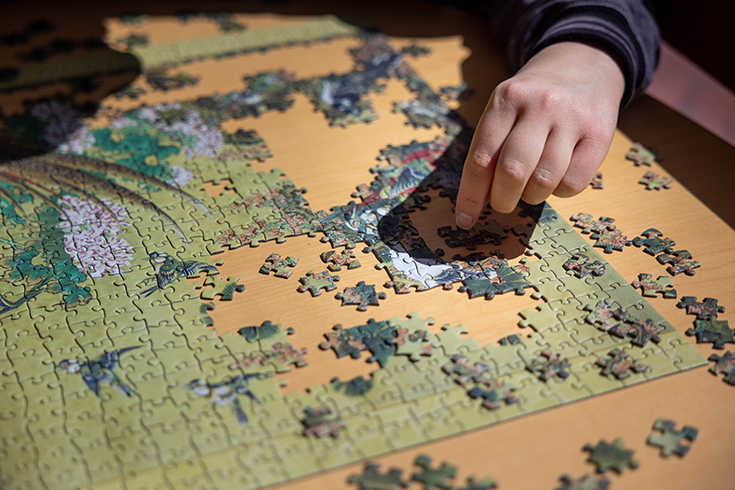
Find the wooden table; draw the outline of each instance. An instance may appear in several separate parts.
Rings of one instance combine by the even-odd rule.
[[[588,443],[622,437],[636,452],[640,468],[609,476],[615,489],[686,488],[732,489],[735,473],[731,455],[735,448],[735,389],[703,367],[544,411],[454,437],[392,453],[375,459],[384,467],[395,466],[409,470],[417,454],[424,453],[459,466],[458,483],[470,475],[495,477],[501,488],[555,488],[562,473],[577,476],[594,470],[581,448]],[[674,283],[679,296],[714,297],[729,310],[719,318],[735,321],[735,260],[733,254],[735,211],[732,185],[735,180],[735,150],[670,110],[645,97],[635,101],[621,116],[620,126],[603,167],[605,190],[588,190],[571,199],[550,198],[549,202],[564,218],[580,212],[616,218],[615,224],[630,237],[652,226],[676,240],[678,248],[687,248],[701,264],[694,277],[675,276]],[[330,247],[304,235],[281,244],[267,243],[256,249],[242,248],[222,253],[222,276],[238,276],[247,287],[247,300],[221,304],[211,313],[218,333],[232,332],[244,324],[259,324],[265,320],[301,327],[293,337],[294,344],[309,346],[309,368],[289,371],[287,391],[303,390],[309,385],[328,382],[337,372],[343,379],[373,371],[374,365],[361,360],[336,359],[333,353],[315,348],[331,324],[358,325],[370,317],[390,318],[414,311],[436,319],[436,328],[445,323],[463,324],[482,345],[518,331],[519,311],[541,303],[527,295],[475,301],[437,289],[403,296],[392,294],[368,315],[349,308],[335,308],[332,296],[293,295],[294,283],[257,274],[257,266],[271,252],[301,257],[299,269],[321,268],[318,254]],[[476,124],[492,88],[507,76],[484,21],[449,7],[410,2],[392,2],[383,7],[311,2],[307,5],[242,6],[243,18],[249,29],[303,20],[302,15],[332,13],[379,28],[399,47],[415,42],[431,48],[432,53],[411,63],[433,88],[465,82],[476,91],[471,101],[461,103],[457,110],[471,125]],[[418,135],[391,111],[391,101],[408,97],[404,88],[389,82],[385,93],[372,98],[380,118],[371,124],[325,132],[313,125],[305,125],[296,135],[278,122],[278,114],[267,114],[259,119],[228,123],[227,130],[256,128],[266,141],[279,141],[278,152],[262,168],[281,167],[294,182],[309,189],[307,197],[314,210],[344,203],[356,184],[370,181],[377,151],[388,143],[399,144]],[[349,69],[348,57],[328,57],[354,46],[355,40],[345,39],[306,48],[298,47],[249,56],[247,72],[286,65],[301,76]],[[659,456],[658,450],[643,444],[653,421],[660,416],[700,428],[699,436],[686,458]],[[186,89],[186,97],[237,88],[243,68],[227,61],[205,62],[188,64],[185,71],[202,76],[201,84]],[[648,191],[636,183],[642,172],[623,157],[634,140],[659,150],[665,161],[650,170],[678,178],[670,190]],[[413,220],[432,249],[444,245],[434,231],[437,223],[453,223],[451,204],[434,193],[435,201],[430,210],[417,213]],[[641,272],[664,273],[651,257],[635,249],[609,256],[609,263],[631,282]],[[295,481],[277,488],[344,488],[348,476],[362,471],[362,462]],[[102,18],[115,14],[107,6],[95,5],[76,15],[68,11],[60,13],[57,22],[60,27],[85,19],[94,35],[101,34]],[[676,301],[659,298],[648,300],[683,334],[693,319],[675,306]],[[350,283],[360,280],[381,285],[387,278],[384,272],[373,268],[377,260],[371,255],[359,255],[363,267],[349,273]],[[177,4],[126,6],[124,10],[166,14],[198,6]],[[169,42],[179,33],[173,22],[161,17],[154,42]],[[314,119],[309,101],[300,96],[291,111],[309,121]],[[307,64],[299,52],[304,49],[324,51],[324,65]],[[23,5],[10,6],[17,26],[36,14]],[[31,91],[0,99],[7,112],[22,96],[37,96]],[[155,93],[143,99],[150,104],[167,101],[172,96]],[[121,31],[119,25],[107,22],[108,35],[114,39]],[[696,348],[706,358],[713,352],[710,344],[698,344]],[[439,130],[421,130],[422,139],[431,139]],[[129,102],[110,101],[111,105],[124,109]],[[341,144],[354,135],[354,145]],[[225,8],[240,8],[227,2]]]

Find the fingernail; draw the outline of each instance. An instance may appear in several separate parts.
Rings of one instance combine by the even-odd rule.
[[[472,217],[464,213],[458,213],[456,217],[456,223],[459,228],[465,229],[469,229],[473,225],[473,221]]]

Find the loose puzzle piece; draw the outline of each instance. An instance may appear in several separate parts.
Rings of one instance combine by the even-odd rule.
[[[612,469],[621,474],[626,467],[637,468],[639,464],[638,461],[632,459],[634,451],[623,449],[624,441],[619,438],[608,444],[606,441],[600,440],[596,446],[592,446],[588,444],[582,449],[591,453],[588,460],[596,465],[598,473],[603,473],[609,469]]]
[[[415,459],[415,464],[421,467],[422,471],[412,474],[412,480],[424,483],[424,490],[432,490],[435,488],[440,488],[444,490],[450,490],[454,487],[448,480],[454,479],[456,475],[457,470],[456,466],[450,465],[445,462],[438,468],[431,468],[431,458],[425,455],[420,455]]]
[[[631,243],[637,247],[644,246],[644,251],[650,255],[655,256],[661,253],[672,253],[676,242],[669,238],[660,238],[664,235],[655,228],[649,228],[642,233],[640,237],[634,238]]]
[[[725,343],[735,343],[735,330],[730,329],[727,321],[722,321],[711,318],[705,320],[694,320],[695,328],[686,329],[686,335],[696,335],[697,339],[697,343],[713,343],[713,348],[718,349],[723,349]]]
[[[267,275],[273,272],[275,277],[287,279],[291,276],[292,271],[287,269],[287,267],[294,267],[298,264],[298,259],[290,256],[281,259],[281,255],[273,252],[265,261],[266,263],[261,266],[259,270],[260,273]]]
[[[709,358],[710,361],[715,361],[715,364],[710,367],[710,371],[716,375],[725,374],[723,380],[731,385],[735,385],[735,353],[726,351],[723,356],[719,356],[713,353]]]
[[[630,243],[625,235],[624,235],[618,230],[613,231],[608,231],[600,233],[594,233],[590,236],[597,241],[592,245],[595,247],[603,248],[606,253],[611,253],[615,250],[622,251],[624,247],[630,245]]]
[[[304,417],[302,420],[304,427],[303,435],[307,437],[313,435],[320,439],[327,436],[335,438],[339,437],[340,433],[346,426],[346,425],[339,416],[332,416],[332,411],[326,404],[316,408],[308,407],[304,408]]]
[[[603,176],[602,172],[597,172],[595,176],[592,180],[590,184],[593,189],[603,189],[604,187]]]
[[[574,226],[582,229],[582,233],[586,234],[593,233],[603,233],[609,231],[613,231],[617,228],[612,223],[616,220],[603,216],[598,220],[594,220],[593,216],[587,213],[580,213],[571,216],[570,221],[574,222]]]
[[[685,456],[690,448],[688,445],[683,445],[682,442],[685,438],[691,442],[695,440],[698,434],[698,430],[690,426],[685,426],[680,430],[675,430],[675,422],[670,420],[659,418],[653,423],[653,430],[661,431],[661,434],[653,433],[647,438],[647,443],[661,448],[661,454],[667,457],[674,453],[681,457]]]
[[[366,285],[364,281],[360,281],[355,287],[347,287],[343,292],[336,295],[336,298],[342,300],[342,306],[349,305],[358,305],[357,309],[360,311],[366,311],[368,306],[379,306],[379,299],[386,299],[387,295],[384,293],[376,293],[374,285]]]
[[[654,280],[652,274],[643,273],[639,273],[639,279],[630,283],[633,287],[642,291],[643,296],[652,297],[656,297],[657,293],[661,293],[664,298],[677,298],[677,292],[673,288],[673,281],[668,276],[659,276],[658,279]]]
[[[379,465],[375,464],[366,464],[362,475],[353,475],[347,480],[358,485],[359,490],[394,490],[400,487],[405,488],[409,486],[408,482],[402,480],[403,470],[392,468],[386,473],[378,473]]]
[[[629,371],[633,371],[637,373],[641,373],[647,370],[648,366],[633,361],[628,358],[629,356],[623,349],[615,348],[608,352],[610,359],[604,358],[599,358],[595,363],[602,368],[601,375],[606,376],[614,375],[618,379],[627,379],[630,375]]]
[[[669,264],[666,270],[673,276],[683,272],[687,275],[695,275],[695,269],[700,267],[700,263],[697,261],[692,261],[692,255],[686,250],[679,250],[670,255],[668,254],[661,254],[656,257],[660,264]]]
[[[564,379],[568,377],[570,373],[566,370],[572,365],[567,358],[561,358],[560,355],[549,350],[545,350],[540,353],[546,359],[536,358],[527,365],[527,369],[538,376],[541,380],[546,381],[552,378],[557,377]]]
[[[635,166],[639,166],[644,165],[650,167],[653,162],[657,161],[657,156],[654,152],[644,147],[641,143],[635,142],[631,148],[626,155],[626,159],[633,161]]]
[[[329,265],[326,267],[333,272],[341,271],[342,267],[344,266],[349,270],[359,268],[361,264],[356,258],[354,252],[351,250],[347,249],[340,252],[333,250],[327,251],[320,254],[321,261]]]
[[[302,285],[297,288],[297,291],[302,292],[302,293],[308,290],[312,296],[320,296],[323,288],[326,291],[332,291],[338,287],[333,283],[340,280],[339,275],[332,276],[326,271],[316,273],[312,270],[307,272],[306,277],[298,278]]]
[[[582,278],[590,274],[597,276],[602,276],[605,271],[606,264],[597,260],[593,260],[587,255],[579,253],[574,255],[563,264],[563,268],[568,271],[572,271],[577,277]]]
[[[588,474],[586,474],[576,479],[573,479],[567,475],[563,475],[560,479],[563,485],[556,490],[608,490],[610,485],[610,480],[603,478],[596,478]]]
[[[695,296],[683,296],[677,304],[677,307],[686,309],[686,313],[692,315],[696,315],[698,320],[706,320],[710,318],[717,318],[718,313],[725,313],[725,308],[718,305],[718,300],[711,298],[704,298],[703,302],[698,302]]]
[[[466,486],[461,488],[460,490],[490,490],[498,487],[494,479],[490,477],[486,477],[476,481],[473,477],[469,477]]]
[[[666,189],[670,189],[673,183],[673,179],[669,177],[664,176],[660,176],[654,172],[648,171],[643,176],[638,183],[645,185],[647,190],[659,190],[662,188]]]

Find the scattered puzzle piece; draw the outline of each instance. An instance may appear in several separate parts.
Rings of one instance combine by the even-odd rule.
[[[711,361],[716,361],[715,364],[710,367],[710,371],[716,375],[725,374],[723,380],[731,385],[735,385],[735,353],[726,351],[722,357],[715,354],[713,354],[707,359]]]
[[[643,176],[638,183],[646,185],[646,190],[659,190],[662,188],[666,189],[670,189],[673,183],[673,179],[669,177],[664,176],[660,176],[652,171],[647,171]]]
[[[597,172],[595,176],[592,180],[590,184],[593,189],[603,189],[604,187],[603,176],[602,172]]]
[[[604,249],[605,253],[611,253],[615,250],[622,251],[624,247],[630,245],[630,243],[625,235],[623,235],[618,229],[613,231],[608,231],[600,233],[592,233],[591,238],[597,240],[592,246]]]
[[[701,264],[697,261],[692,261],[692,256],[686,249],[673,252],[673,254],[662,254],[657,256],[656,259],[662,264],[669,264],[666,270],[673,276],[683,272],[687,275],[694,275],[695,273],[694,269],[699,268]]]
[[[641,289],[643,296],[652,297],[656,297],[657,293],[661,293],[664,298],[677,298],[677,292],[673,288],[673,281],[668,276],[659,276],[658,279],[654,280],[652,274],[643,273],[639,273],[639,279],[632,282],[631,285],[637,289]]]
[[[387,295],[384,293],[376,293],[374,285],[366,285],[364,281],[360,281],[355,287],[347,287],[343,292],[336,295],[336,298],[342,300],[342,306],[349,305],[358,305],[357,309],[360,311],[366,311],[368,306],[379,306],[379,299],[386,299]]]
[[[560,358],[560,355],[549,350],[544,350],[540,354],[547,359],[535,358],[527,365],[527,369],[538,376],[541,380],[546,381],[554,377],[558,377],[564,379],[568,377],[570,373],[566,370],[572,365],[567,358]]]
[[[610,485],[610,481],[604,478],[597,479],[588,474],[586,474],[576,479],[572,479],[567,475],[563,475],[560,479],[563,485],[556,490],[608,490]]]
[[[307,437],[314,435],[318,438],[322,438],[328,436],[335,438],[339,437],[340,432],[347,426],[338,415],[332,418],[332,411],[326,404],[316,408],[308,407],[304,408],[304,417],[302,420],[304,427],[303,435]]]
[[[293,271],[287,269],[288,266],[292,268],[296,266],[298,262],[298,258],[288,256],[281,260],[281,255],[273,252],[265,261],[266,263],[259,268],[259,273],[267,275],[273,271],[275,277],[287,279],[290,277]]]
[[[660,434],[653,433],[647,438],[647,443],[661,448],[661,455],[668,457],[673,453],[683,458],[691,447],[682,444],[682,440],[686,439],[690,441],[694,441],[698,434],[698,430],[690,426],[685,426],[680,430],[675,430],[675,422],[670,420],[658,418],[653,425],[653,430],[658,430],[663,432]]]
[[[710,318],[706,320],[694,320],[695,328],[686,329],[686,335],[696,335],[697,339],[697,343],[713,343],[713,349],[723,349],[725,343],[735,343],[735,338],[734,334],[735,330],[730,329],[727,321],[721,321]]]
[[[654,152],[644,147],[641,143],[635,142],[626,155],[626,159],[634,162],[635,167],[643,165],[650,167],[653,162],[657,161],[657,156]]]
[[[603,473],[609,469],[612,469],[621,474],[626,467],[637,468],[639,464],[637,461],[632,459],[634,451],[623,449],[624,441],[619,438],[610,443],[600,440],[596,446],[592,446],[588,444],[584,446],[583,450],[591,452],[588,461],[596,464],[598,473]]]
[[[380,465],[374,464],[366,464],[362,475],[354,475],[348,478],[348,482],[357,484],[360,490],[394,490],[400,487],[405,488],[409,486],[408,482],[401,480],[403,471],[392,467],[387,473],[381,474],[378,470]]]
[[[581,213],[571,216],[570,221],[574,222],[574,226],[582,229],[582,233],[587,234],[594,232],[595,233],[603,233],[607,231],[613,231],[617,228],[612,223],[616,220],[603,216],[598,220],[594,220],[593,216],[587,213]]]
[[[467,485],[459,490],[490,490],[498,487],[494,479],[490,477],[486,477],[477,481],[473,477],[469,477],[467,483]]]
[[[718,305],[718,300],[711,298],[704,298],[703,302],[698,302],[694,296],[683,296],[677,304],[677,307],[686,309],[686,313],[692,315],[696,315],[698,320],[706,320],[710,318],[717,318],[718,313],[725,313],[725,308]]]
[[[346,248],[345,250],[338,252],[334,250],[327,251],[320,254],[321,261],[329,265],[327,267],[330,271],[335,272],[341,271],[342,267],[344,266],[349,270],[361,267],[359,260],[357,260],[353,251]]]
[[[424,490],[432,490],[435,488],[440,488],[444,490],[451,490],[454,486],[447,481],[453,479],[456,475],[457,470],[456,466],[450,465],[445,462],[438,468],[431,468],[431,458],[425,455],[420,455],[415,459],[415,464],[423,469],[412,475],[412,480],[420,482],[424,484]]]
[[[607,354],[611,359],[599,358],[595,363],[602,368],[601,375],[606,376],[614,375],[618,379],[627,379],[630,375],[629,370],[637,373],[641,373],[647,370],[649,367],[643,364],[636,363],[628,358],[628,354],[623,350],[618,348],[614,348]]]
[[[644,246],[644,251],[650,255],[655,256],[661,253],[672,253],[675,245],[675,241],[669,238],[660,238],[663,234],[655,228],[649,228],[642,233],[640,237],[634,238],[631,243],[637,247]]]
[[[308,290],[312,296],[320,296],[323,289],[328,292],[338,288],[334,283],[340,280],[340,276],[336,275],[332,276],[326,271],[316,273],[312,270],[307,272],[306,277],[298,278],[302,285],[297,288],[297,291],[302,293]]]

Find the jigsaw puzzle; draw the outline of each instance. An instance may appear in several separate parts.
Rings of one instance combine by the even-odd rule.
[[[669,177],[664,176],[660,176],[654,172],[648,171],[641,178],[638,183],[645,185],[647,190],[653,190],[670,189],[673,183],[673,179]]]
[[[657,293],[661,293],[664,298],[677,298],[677,292],[673,288],[673,281],[668,276],[660,276],[654,280],[652,274],[640,273],[638,280],[633,281],[631,284],[634,288],[641,290],[643,296],[652,297],[656,297]]]
[[[412,213],[429,207],[426,189],[439,188],[441,199],[455,200],[472,130],[383,37],[328,18],[250,31],[218,17],[222,35],[167,44],[127,43],[147,76],[159,69],[170,103],[149,103],[150,92],[125,100],[126,110],[103,106],[91,116],[71,98],[57,97],[33,101],[20,113],[3,117],[0,133],[0,272],[0,381],[0,476],[3,486],[55,488],[164,487],[261,488],[706,364],[703,358],[551,206],[523,204],[507,228],[487,219],[475,229],[485,243],[502,248],[512,242],[506,231],[512,229],[529,256],[513,265],[496,251],[469,257],[465,251],[449,262],[429,247],[411,222]],[[384,321],[374,307],[376,320],[330,332],[321,346],[341,357],[367,357],[377,362],[370,376],[313,385],[307,392],[282,393],[291,369],[308,369],[308,347],[293,344],[289,336],[302,325],[281,325],[260,319],[232,334],[217,335],[208,312],[224,299],[247,306],[249,289],[235,276],[220,278],[214,253],[317,233],[335,249],[349,272],[353,252],[338,252],[363,243],[389,277],[397,293],[442,288],[462,302],[534,290],[542,305],[520,312],[529,333],[482,346],[460,325],[438,327],[416,314]],[[432,127],[439,135],[427,141],[386,141],[371,172],[373,182],[357,186],[356,198],[323,210],[312,210],[301,187],[268,161],[287,142],[265,141],[256,128],[266,116],[286,122],[299,98],[318,112],[309,116],[327,132],[364,124],[380,116],[369,98],[390,83],[406,88],[411,100],[393,102],[410,127]],[[353,44],[348,72],[305,75],[289,66],[248,73],[247,53],[268,49],[286,50],[347,35]],[[188,98],[191,78],[181,78],[192,60],[234,61],[243,71],[241,88]],[[624,380],[602,376],[594,363],[616,348],[628,355],[626,362],[650,366]],[[352,480],[363,488],[403,486],[400,472],[368,466],[363,476]],[[339,276],[309,270],[297,290],[316,296],[335,289]],[[0,90],[58,80],[52,63],[47,70],[1,80]],[[117,61],[97,67],[69,58],[64,74],[102,75],[121,68]],[[385,294],[362,282],[354,293],[340,293],[345,303],[366,306]],[[421,478],[440,488],[451,478],[427,461]],[[465,371],[445,372],[444,365],[458,362],[482,374],[463,384],[455,381]],[[602,235],[616,230],[611,219],[593,219],[582,229]],[[562,264],[588,256],[591,274],[571,274]],[[225,190],[216,196],[205,191],[205,183],[222,183]],[[466,488],[492,488],[491,480],[471,480]],[[256,129],[227,131],[234,120]],[[586,319],[600,300],[599,322]],[[142,36],[146,33],[146,17],[135,17]],[[609,249],[623,240],[603,237]],[[202,285],[187,282],[206,274]]]
[[[660,418],[656,420],[653,426],[653,430],[662,432],[660,433],[652,433],[647,440],[648,444],[660,447],[662,455],[667,457],[674,453],[683,458],[688,452],[690,447],[681,443],[685,439],[691,442],[695,440],[698,434],[698,430],[690,426],[685,426],[680,430],[675,430],[675,421]]]
[[[601,439],[596,446],[586,445],[583,450],[590,452],[589,461],[595,464],[599,473],[603,473],[609,469],[612,469],[621,474],[626,467],[635,468],[640,464],[636,460],[632,459],[634,451],[623,448],[624,440],[617,438],[611,444]]]

